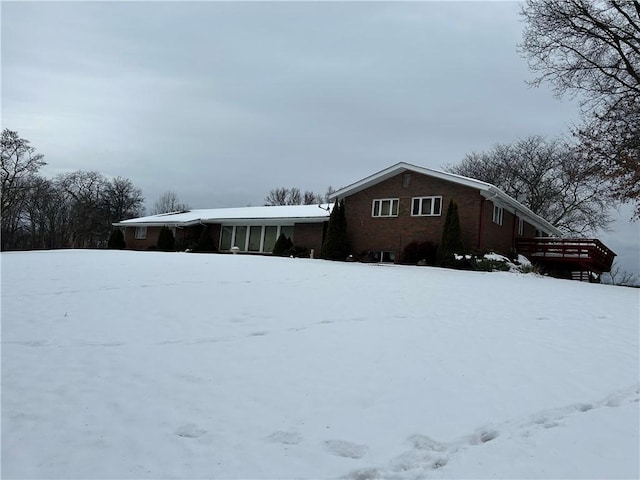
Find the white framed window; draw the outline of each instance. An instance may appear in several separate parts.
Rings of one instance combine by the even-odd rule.
[[[398,208],[399,198],[394,198],[392,199],[377,199],[373,200],[372,211],[372,217],[394,217],[398,215]]]
[[[147,233],[147,227],[139,226],[135,228],[135,239],[146,239]]]
[[[519,236],[523,236],[524,234],[524,221],[522,218],[518,217],[518,234]]]
[[[272,252],[276,241],[281,233],[291,239],[293,238],[294,229],[293,225],[223,225],[221,229],[219,247],[220,250],[229,250],[235,246],[242,252],[253,252],[268,253]]]
[[[503,218],[504,212],[503,207],[497,206],[499,205],[494,205],[493,212],[493,222],[499,225],[503,225]]]
[[[411,216],[440,216],[442,212],[442,196],[430,196],[428,197],[414,197],[412,200],[412,209]]]

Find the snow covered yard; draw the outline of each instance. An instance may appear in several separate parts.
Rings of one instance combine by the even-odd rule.
[[[509,273],[462,272],[432,268],[337,263],[315,260],[241,256],[117,251],[59,251],[2,254],[2,478],[392,478],[639,478],[639,290]]]

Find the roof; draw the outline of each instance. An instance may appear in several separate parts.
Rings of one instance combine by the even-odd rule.
[[[492,184],[455,174],[418,166],[402,162],[400,162],[332,193],[328,199],[332,200],[339,199],[352,195],[401,173],[408,171],[417,173],[447,181],[479,190],[481,195],[507,210],[518,215],[539,230],[555,236],[562,236],[562,232],[546,220],[533,212],[528,208]]]
[[[270,206],[248,207],[209,209],[197,209],[180,212],[167,213],[126,220],[112,224],[116,226],[175,226],[182,227],[199,224],[221,223],[232,224],[241,222],[245,224],[267,224],[271,223],[276,224],[285,222],[306,223],[322,222],[329,219],[331,204],[325,204],[319,205]]]

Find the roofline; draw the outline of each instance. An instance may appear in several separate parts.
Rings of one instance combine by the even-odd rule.
[[[473,188],[478,189],[483,197],[492,200],[499,199],[498,203],[512,213],[517,214],[526,219],[536,228],[561,237],[563,233],[546,220],[535,213],[515,199],[493,185],[482,181],[459,175],[414,165],[404,162],[398,163],[333,192],[329,197],[330,202],[359,192],[373,185],[406,171],[410,171]]]
[[[121,222],[114,222],[111,226],[118,227],[179,227],[187,227],[202,224],[237,224],[242,223],[252,225],[259,225],[293,223],[321,223],[329,220],[329,215],[325,216],[319,217],[255,217],[215,218],[202,218],[186,221],[148,221],[136,222],[135,219]]]

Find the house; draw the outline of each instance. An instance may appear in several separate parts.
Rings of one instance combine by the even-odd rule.
[[[493,185],[466,177],[403,163],[399,163],[334,192],[331,199],[344,200],[350,244],[354,252],[370,251],[382,258],[397,259],[409,243],[430,241],[438,245],[442,234],[447,206],[450,200],[457,202],[464,245],[469,250],[481,250],[488,249],[506,253],[514,250],[519,237],[561,236],[562,232]]]
[[[211,237],[216,241],[221,251],[227,251],[236,245],[241,252],[256,253],[269,253],[281,232],[290,237],[297,246],[314,251],[319,255],[329,218],[330,206],[335,201],[344,200],[350,246],[354,256],[369,256],[380,261],[399,262],[405,247],[413,242],[431,242],[436,245],[440,242],[448,203],[452,200],[457,203],[463,240],[466,249],[479,251],[490,250],[503,253],[518,252],[565,276],[573,272],[587,272],[599,274],[610,269],[615,254],[595,239],[564,239],[560,230],[493,185],[466,177],[400,162],[336,191],[330,196],[328,205],[231,208],[207,210],[193,210],[127,220],[114,224],[125,229],[125,238],[128,248],[145,249],[155,246],[161,226],[172,228],[178,244],[197,239],[204,226],[208,226]]]
[[[127,249],[146,250],[156,248],[161,227],[171,228],[177,245],[187,246],[195,243],[199,238],[204,228],[208,228],[208,233],[217,245],[220,251],[228,251],[235,245],[241,252],[254,253],[270,253],[278,237],[282,234],[295,240],[297,245],[319,254],[330,213],[330,205],[272,206],[210,209],[197,209],[156,215],[121,221],[112,225],[123,228]]]

